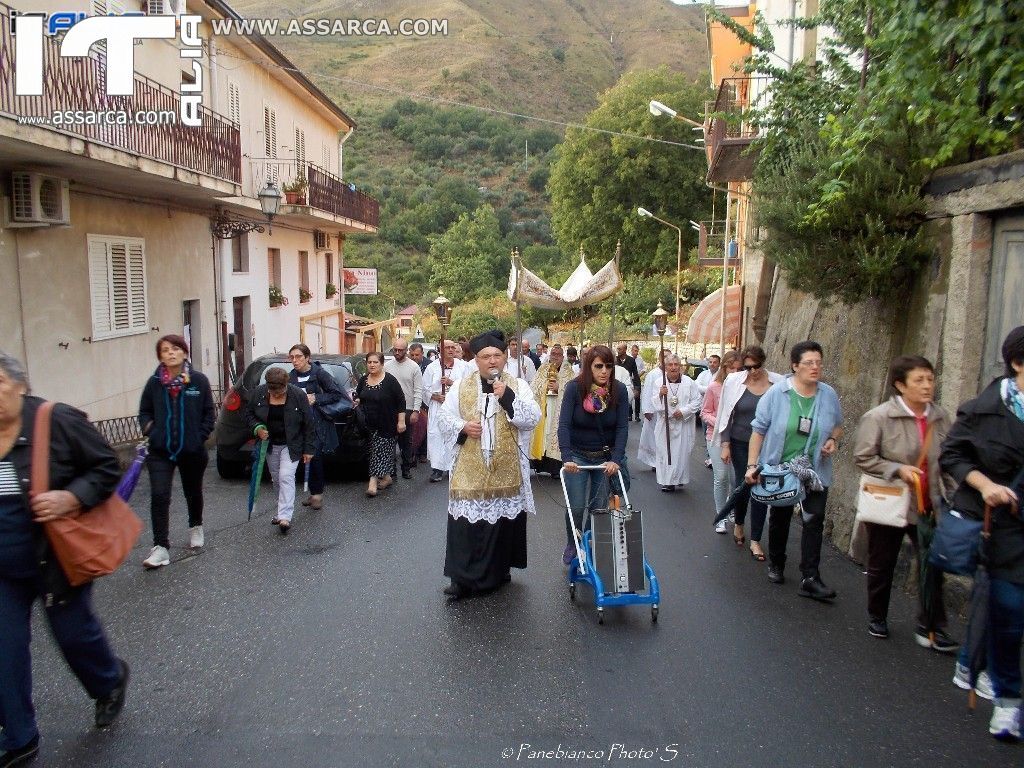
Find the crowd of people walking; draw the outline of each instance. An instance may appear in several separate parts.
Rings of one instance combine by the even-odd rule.
[[[292,526],[299,464],[307,466],[308,498],[302,503],[316,510],[324,506],[325,407],[348,400],[369,436],[369,498],[411,475],[425,450],[432,483],[448,479],[445,591],[453,601],[495,591],[511,580],[511,568],[526,568],[527,518],[536,511],[530,474],[563,475],[569,504],[563,562],[571,565],[589,511],[606,507],[619,482],[631,487],[626,450],[630,420],[643,420],[637,460],[651,468],[662,492],[687,486],[697,435],[713,476],[713,531],[728,534],[766,567],[769,583],[784,585],[790,524],[798,512],[801,522],[799,595],[826,603],[837,597],[820,570],[827,502],[844,438],[844,416],[838,392],[823,379],[825,351],[813,340],[794,344],[785,376],[767,370],[765,350],[755,346],[727,351],[703,379],[691,380],[674,354],[647,370],[637,348],[588,346],[580,358],[571,347],[539,345],[537,352],[493,330],[463,342],[448,341],[432,363],[419,344],[396,343],[392,361],[377,351],[365,355],[367,371],[349,393],[299,344],[290,349],[291,371],[272,366],[246,402],[245,418],[253,439],[267,443],[267,462],[277,492],[272,522],[285,534]],[[1019,512],[1024,483],[1024,331],[1023,325],[1010,332],[1002,347],[1006,372],[958,409],[954,420],[936,400],[936,369],[924,356],[899,356],[890,364],[888,399],[861,416],[848,457],[862,474],[851,553],[866,566],[867,631],[874,638],[888,639],[890,601],[902,542],[908,538],[918,564],[915,643],[939,653],[956,653],[953,682],[995,702],[988,730],[1000,741],[1020,739],[1021,643],[1024,636],[1024,523]],[[81,412],[60,404],[53,410],[48,491],[28,493],[39,399],[31,395],[21,363],[0,352],[0,625],[0,766],[25,763],[38,753],[39,737],[32,708],[29,646],[31,607],[40,598],[58,646],[95,705],[97,727],[113,724],[125,700],[130,667],[113,653],[91,604],[89,582],[73,587],[52,553],[41,526],[110,499],[121,477],[116,455]],[[169,515],[173,474],[177,468],[187,509],[190,548],[203,548],[203,477],[215,414],[210,382],[188,363],[188,342],[178,335],[163,335],[156,345],[157,369],[144,383],[138,421],[148,437],[152,546],[142,564],[151,570],[169,564]],[[948,632],[938,540],[954,536],[949,517],[973,526],[988,590],[982,626],[968,628],[985,639],[960,645]]]

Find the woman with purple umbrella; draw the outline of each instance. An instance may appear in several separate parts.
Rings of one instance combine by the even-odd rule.
[[[172,479],[175,469],[179,471],[189,517],[189,546],[194,549],[204,547],[203,516],[203,478],[208,462],[208,455],[205,443],[215,426],[215,410],[209,381],[202,373],[193,370],[188,360],[189,348],[187,341],[179,335],[169,334],[157,340],[156,349],[159,365],[147,381],[141,397],[138,417],[143,433],[149,437],[150,451],[147,461],[151,487],[151,518],[153,534],[153,547],[143,563],[144,568],[157,568],[170,564],[169,515]]]

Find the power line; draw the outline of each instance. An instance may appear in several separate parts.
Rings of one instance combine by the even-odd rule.
[[[704,152],[704,148],[697,145],[629,133],[598,128],[578,123],[558,120],[522,113],[498,109],[431,95],[407,91],[398,88],[373,84],[316,71],[303,71],[296,67],[287,67],[266,61],[262,66],[266,69],[272,68],[358,87],[413,99],[427,101],[484,112],[491,114],[537,122],[566,128],[570,128],[629,139],[680,147]],[[217,56],[234,58],[251,62],[259,67],[260,63],[248,57],[219,50]]]

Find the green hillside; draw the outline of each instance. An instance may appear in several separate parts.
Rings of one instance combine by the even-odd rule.
[[[242,16],[283,18],[385,18],[394,25],[402,18],[449,19],[449,36],[420,38],[382,37],[305,38],[278,36],[273,41],[358,122],[358,129],[346,143],[344,177],[382,202],[380,233],[376,238],[350,238],[345,255],[347,265],[378,267],[383,296],[350,298],[352,311],[378,317],[391,309],[391,296],[399,306],[431,299],[428,253],[431,240],[482,206],[493,208],[503,248],[520,247],[527,265],[552,280],[569,274],[576,256],[559,252],[552,237],[546,183],[567,123],[583,123],[602,93],[627,73],[661,66],[693,83],[707,63],[702,14],[697,8],[677,6],[665,0],[527,0],[509,4],[494,0],[447,0],[408,2],[369,1],[356,3],[235,3]],[[555,121],[547,122],[457,106],[451,102]],[[480,274],[481,284],[502,288],[501,275]]]

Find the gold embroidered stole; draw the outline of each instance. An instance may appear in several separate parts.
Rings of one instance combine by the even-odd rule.
[[[501,406],[496,405],[494,451],[489,469],[485,463],[480,438],[468,437],[460,449],[451,474],[450,493],[452,500],[486,500],[511,497],[519,494],[522,481],[517,433],[510,423],[507,414]],[[481,377],[477,371],[460,382],[459,397],[460,417],[465,421],[484,420],[478,410]],[[500,379],[518,395],[516,381],[503,372]]]

